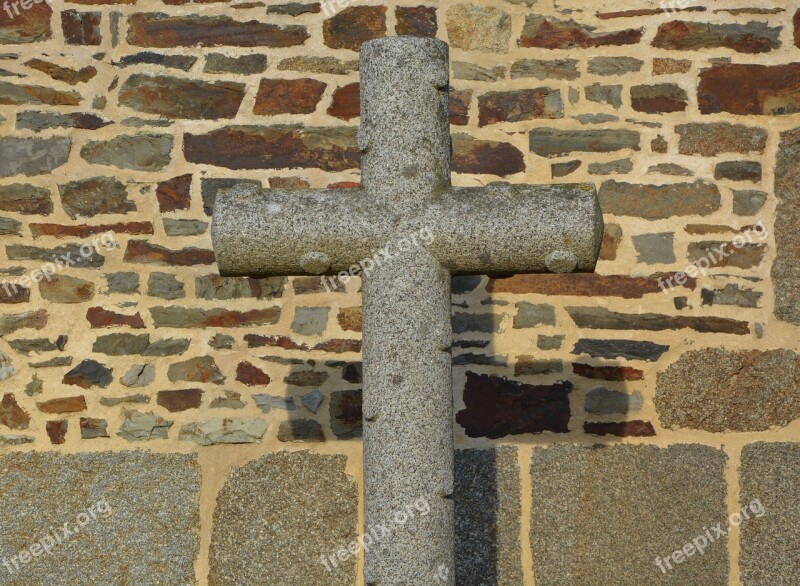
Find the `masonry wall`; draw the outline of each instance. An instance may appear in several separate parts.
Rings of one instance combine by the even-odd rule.
[[[317,278],[221,279],[216,269],[208,231],[216,193],[238,181],[298,189],[358,185],[358,48],[363,41],[393,34],[435,36],[450,43],[454,184],[593,182],[605,211],[606,233],[596,275],[457,277],[453,283],[453,346],[456,455],[457,568],[436,568],[464,585],[796,584],[800,573],[800,356],[800,243],[800,14],[797,3],[525,0],[299,3],[167,0],[22,0],[0,6],[0,304],[0,584],[360,585],[360,556],[347,551],[361,523],[361,314],[358,278],[328,293]],[[33,547],[65,522],[81,529],[48,548]],[[413,530],[414,515],[389,531]]]

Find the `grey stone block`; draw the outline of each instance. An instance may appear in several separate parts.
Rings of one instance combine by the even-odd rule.
[[[274,586],[350,586],[356,582],[356,562],[352,555],[345,562],[336,557],[336,552],[356,539],[358,507],[358,490],[355,481],[345,473],[346,456],[315,455],[307,451],[272,453],[234,469],[217,497],[210,548],[209,586],[251,586],[259,584]],[[321,556],[333,555],[338,567],[328,560],[329,572],[323,564]]]
[[[303,335],[317,336],[322,334],[326,329],[330,308],[326,307],[296,307],[294,317],[291,327],[293,332]]]
[[[538,586],[634,586],[666,584],[685,586],[726,586],[728,582],[727,539],[720,539],[707,548],[704,555],[693,555],[663,574],[655,562],[657,557],[667,557],[717,522],[725,522],[727,516],[725,470],[727,456],[720,450],[696,444],[680,444],[663,449],[655,446],[629,445],[583,447],[566,445],[534,449],[531,465],[533,506],[530,532],[535,580]]]
[[[522,583],[520,532],[520,520],[521,514],[519,468],[516,447],[504,446],[497,448],[456,450],[455,455],[455,479],[454,490],[455,512],[455,531],[456,583],[462,586],[515,586]]]
[[[740,478],[740,507],[747,506],[750,518],[742,521],[741,530],[740,568],[741,582],[744,586],[759,586],[768,584],[785,585],[797,584],[800,571],[800,510],[800,443],[773,443],[759,442],[745,446],[739,470]],[[757,516],[763,508],[763,514]]]
[[[137,451],[74,454],[44,453],[11,453],[0,458],[0,519],[0,558],[9,560],[42,539],[52,527],[63,540],[48,553],[42,551],[12,573],[3,568],[0,572],[0,584],[18,586],[48,585],[71,586],[140,584],[169,586],[195,584],[194,562],[199,552],[199,470],[194,456],[181,454],[157,454]],[[68,537],[61,531],[65,522],[70,530],[81,524],[79,531]],[[102,511],[110,510],[110,514],[92,519],[88,509]]]

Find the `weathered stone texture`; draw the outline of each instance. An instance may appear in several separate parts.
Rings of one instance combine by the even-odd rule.
[[[336,552],[356,539],[357,529],[358,495],[356,482],[344,472],[346,456],[316,455],[306,451],[269,454],[247,464],[234,468],[217,497],[210,549],[209,586],[262,583],[290,586],[301,584],[328,584],[334,586],[348,586],[356,581],[356,559],[349,554],[344,560],[336,559]],[[333,555],[337,565],[329,560],[330,573],[319,559],[323,556]],[[290,494],[293,498],[279,498]]]
[[[568,445],[534,449],[531,464],[533,506],[530,529],[536,582],[550,585],[607,584],[638,586],[644,581],[649,584],[726,584],[728,580],[728,550],[724,537],[710,545],[703,555],[674,566],[670,573],[663,573],[654,562],[657,556],[666,557],[703,532],[703,527],[726,519],[725,452],[696,444],[682,444],[663,448],[641,445],[579,447]]]
[[[775,314],[778,319],[800,326],[800,240],[796,237],[800,229],[800,182],[797,178],[797,170],[800,166],[800,128],[781,133],[775,175],[775,193],[779,200],[774,229],[777,255],[772,267],[772,277],[775,285]]]

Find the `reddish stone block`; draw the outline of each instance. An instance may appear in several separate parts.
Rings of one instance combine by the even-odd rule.
[[[79,83],[84,83],[94,78],[97,74],[96,68],[91,66],[84,67],[79,70],[72,68],[62,67],[50,62],[35,58],[25,62],[25,65],[30,68],[44,73],[57,81],[62,81],[71,85],[75,85]]]
[[[437,33],[437,21],[436,8],[431,6],[398,6],[395,10],[397,23],[395,29],[397,35],[408,35],[435,38]]]
[[[191,202],[191,191],[192,174],[185,174],[159,183],[156,189],[156,195],[159,205],[159,209],[162,213],[188,209]]]
[[[306,78],[307,79],[261,79],[253,111],[258,115],[297,114],[308,114],[314,112],[327,86],[324,82]]]
[[[559,20],[534,14],[526,17],[525,25],[518,43],[520,47],[534,47],[550,49],[563,49],[596,47],[610,45],[625,45],[636,44],[641,40],[643,29],[629,29],[606,33],[595,33],[593,27],[580,24],[573,20]]]
[[[698,103],[701,113],[706,114],[725,112],[742,115],[754,114],[759,115],[782,115],[800,112],[800,62],[774,66],[742,64],[730,64],[720,65],[701,71],[698,89]]]
[[[92,236],[109,232],[121,233],[134,235],[153,234],[154,232],[153,224],[150,222],[128,222],[123,223],[92,225],[64,225],[48,223],[33,223],[29,224],[32,236],[36,238],[43,236],[50,236],[58,238],[67,237],[89,238]]]
[[[84,411],[87,407],[84,396],[73,396],[48,400],[43,402],[37,402],[37,406],[39,410],[45,413],[68,413]]]
[[[684,111],[688,105],[688,97],[685,91],[675,84],[658,84],[654,85],[645,85],[633,86],[631,89],[631,102],[633,109],[639,112],[652,113],[666,113]]]
[[[633,420],[634,421],[614,422],[584,422],[584,432],[589,434],[601,436],[612,435],[620,437],[651,437],[656,435],[655,429],[649,421]]]
[[[236,372],[236,380],[250,386],[262,386],[270,384],[271,379],[268,374],[264,372],[260,369],[248,362],[242,362],[238,364]]]
[[[746,24],[714,24],[698,22],[680,21],[673,21],[660,25],[652,44],[655,48],[678,50],[698,50],[708,48],[729,48],[738,52],[751,54],[768,52],[780,46],[779,35],[782,27],[769,28],[766,24],[753,21]]]
[[[5,393],[0,401],[0,424],[15,430],[22,430],[29,428],[30,417],[28,413],[18,405],[14,394]]]
[[[469,112],[472,95],[472,90],[453,90],[451,89],[449,93],[449,118],[450,124],[457,125],[467,125],[469,122]]]
[[[316,344],[313,348],[315,350],[320,350],[334,353],[361,352],[362,346],[361,340],[343,339],[335,339]]]
[[[385,36],[387,31],[386,20],[386,6],[351,6],[323,22],[323,36],[325,45],[334,49],[349,49],[357,51],[364,42]]]
[[[121,87],[118,98],[119,104],[140,112],[158,115],[165,118],[204,120],[231,119],[235,117],[245,94],[245,84],[230,82],[209,82],[165,76],[153,76],[141,74],[134,74],[129,77]]]
[[[548,119],[563,118],[563,104],[559,90],[547,88],[536,88],[538,89],[521,90],[502,92],[491,92],[480,96],[478,100],[479,110],[479,127],[500,122],[513,122],[543,118]]]
[[[345,120],[349,120],[360,116],[360,84],[356,82],[336,89],[332,97],[332,103],[326,112],[330,115]]]
[[[171,250],[161,246],[153,244],[145,240],[130,240],[127,245],[123,261],[175,266],[183,266],[206,265],[214,264],[215,260],[213,251],[201,249],[194,247],[189,247],[178,250]]]
[[[285,336],[265,336],[254,334],[246,334],[244,339],[249,348],[264,347],[264,346],[277,347],[294,350],[309,350],[308,346],[304,343],[298,343]]]
[[[625,366],[594,366],[578,363],[573,363],[573,372],[578,375],[586,378],[610,381],[636,381],[645,379],[643,370]]]
[[[200,389],[183,389],[179,390],[166,390],[158,391],[157,396],[157,404],[165,408],[170,412],[177,412],[199,408],[202,400],[203,391]]]
[[[358,307],[340,308],[337,318],[339,324],[342,329],[346,331],[351,331],[362,332],[362,309],[359,305]]]
[[[461,173],[492,174],[504,177],[513,174],[525,171],[524,155],[513,144],[502,142],[476,139],[469,135],[460,133],[452,135],[453,152],[451,164],[454,172]]]
[[[649,277],[632,277],[620,275],[608,275],[571,273],[567,274],[516,275],[506,278],[490,278],[486,288],[487,293],[500,293],[531,294],[615,297],[630,299],[642,298],[646,294],[661,292],[662,288],[659,284],[659,278],[665,280],[677,273],[666,274]],[[683,287],[693,290],[696,286],[696,280],[688,277]]]
[[[51,20],[53,11],[49,3],[45,2],[35,3],[27,9],[11,8],[14,15],[13,19],[8,17],[4,11],[0,17],[0,44],[7,44],[30,43],[46,41],[52,37]]]
[[[65,437],[68,427],[68,421],[64,419],[65,420],[54,420],[46,422],[46,432],[52,444],[57,445],[65,444]]]
[[[102,40],[100,26],[102,13],[98,12],[80,12],[76,10],[66,10],[61,12],[62,24],[62,30],[64,38],[66,44],[75,45],[88,45],[93,46],[100,45]]]
[[[87,310],[86,317],[92,328],[96,328],[122,326],[127,326],[136,329],[146,328],[139,311],[133,315],[124,315],[99,307],[92,307]]]

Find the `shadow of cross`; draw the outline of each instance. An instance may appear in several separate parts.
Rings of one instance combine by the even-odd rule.
[[[363,416],[365,530],[381,525],[393,531],[365,550],[365,584],[454,584],[453,455],[453,410],[451,359],[450,284],[451,274],[593,271],[604,231],[602,218],[593,184],[539,186],[494,184],[481,188],[451,187],[450,176],[451,144],[448,113],[448,46],[439,40],[400,36],[366,42],[361,48],[361,123],[358,140],[361,153],[362,189],[309,190],[234,188],[218,196],[213,216],[212,238],[220,273],[229,276],[332,274],[363,267]],[[421,499],[426,499],[431,511],[400,527],[393,522]],[[422,241],[417,235],[430,234]]]

